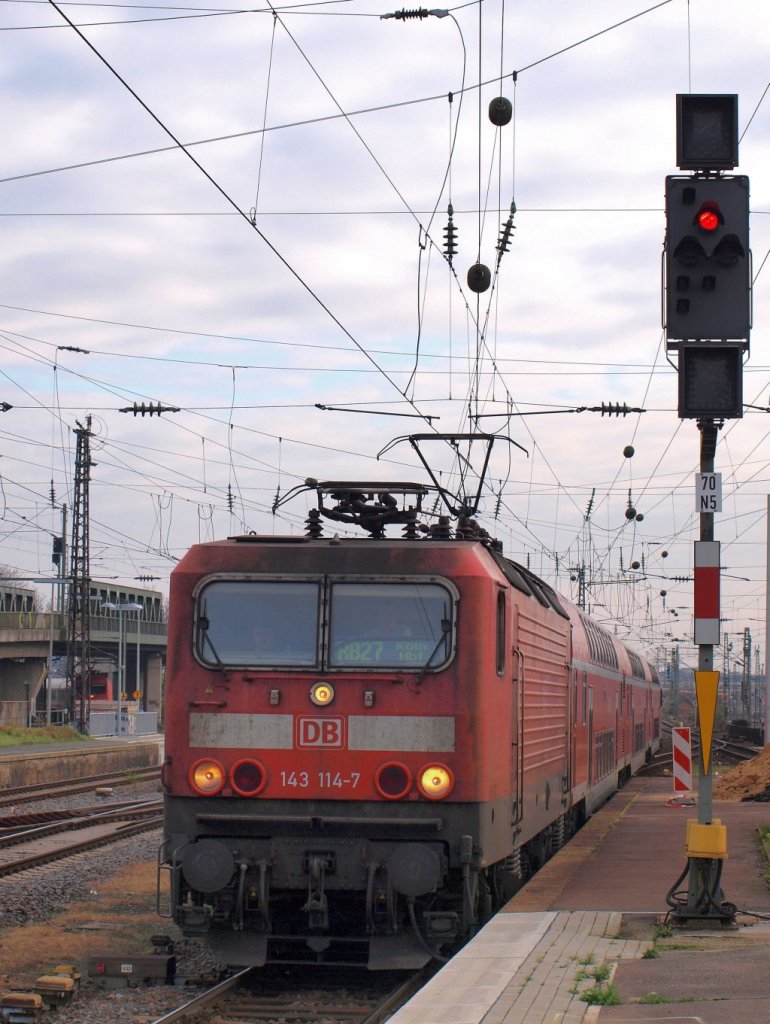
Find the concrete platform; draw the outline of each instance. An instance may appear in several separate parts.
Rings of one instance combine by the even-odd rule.
[[[71,781],[82,777],[160,765],[163,754],[163,735],[135,737],[113,737],[101,739],[0,748],[0,792],[19,786]]]
[[[727,826],[728,854],[722,881],[725,897],[741,909],[739,929],[667,929],[660,927],[669,908],[665,898],[686,865],[685,836],[687,818],[697,818],[697,807],[670,807],[671,780],[635,779],[592,818],[585,828],[403,1008],[390,1018],[390,1024],[622,1024],[626,1022],[700,1024],[769,1024],[770,1016],[770,921],[750,914],[753,910],[770,918],[770,891],[761,876],[763,866],[756,840],[756,827],[770,823],[770,805],[715,801],[714,814]],[[607,973],[621,1001],[618,1005],[590,1005],[579,997],[596,983],[594,972]]]
[[[698,807],[668,807],[672,780],[663,778],[635,778],[587,823],[580,833],[522,889],[506,907],[509,912],[542,909],[606,909],[627,912],[667,912],[666,894],[686,865],[685,836],[687,818],[697,819]],[[726,898],[742,909],[770,912],[770,891],[761,876],[763,865],[756,839],[756,827],[770,823],[770,804],[714,801],[714,816],[727,826],[728,858],[725,863],[722,883]]]

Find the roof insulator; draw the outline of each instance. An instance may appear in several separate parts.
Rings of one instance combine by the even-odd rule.
[[[318,539],[322,537],[323,533],[323,525],[319,509],[311,509],[305,522],[306,526],[306,535],[312,539]]]

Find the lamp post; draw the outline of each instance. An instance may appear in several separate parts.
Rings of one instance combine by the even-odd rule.
[[[116,718],[116,735],[121,735],[122,731],[121,715],[122,711],[122,695],[125,679],[125,648],[126,642],[124,620],[124,613],[136,610],[138,622],[138,613],[143,610],[143,605],[136,602],[106,602],[101,605],[102,610],[118,611],[118,684]],[[137,651],[137,658],[140,652]]]
[[[143,605],[139,604],[137,614],[137,639],[136,662],[136,671],[135,694],[140,695],[135,698],[141,702],[141,693],[142,689],[141,684],[141,620],[140,611],[143,610]],[[139,710],[142,710],[140,703]]]

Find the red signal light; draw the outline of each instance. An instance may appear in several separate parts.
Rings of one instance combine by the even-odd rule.
[[[717,203],[711,201],[707,201],[702,204],[696,216],[696,222],[699,228],[708,233],[715,231],[720,225],[724,223],[724,219]]]

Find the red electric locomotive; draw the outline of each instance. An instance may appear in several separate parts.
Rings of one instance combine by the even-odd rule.
[[[160,859],[170,876],[170,913],[186,935],[202,935],[218,956],[230,964],[263,964],[269,961],[366,963],[373,970],[418,966],[468,937],[659,745],[660,685],[653,668],[531,573],[502,555],[500,546],[468,519],[451,528],[446,519],[420,533],[416,517],[427,488],[417,485],[318,483],[319,509],[309,514],[307,536],[243,536],[193,547],[172,573],[168,641],[164,839]],[[369,538],[323,536],[322,517],[364,525]],[[403,537],[385,538],[385,525],[403,523]]]

